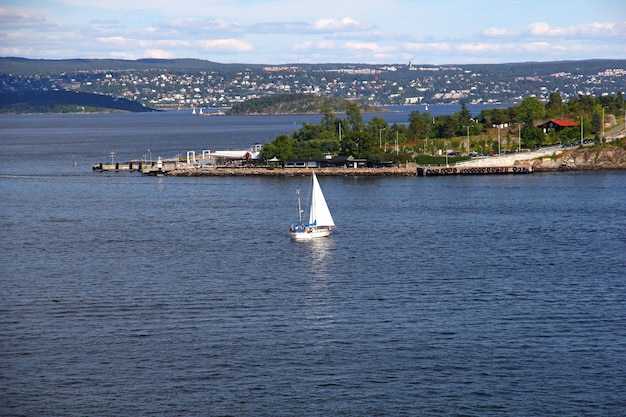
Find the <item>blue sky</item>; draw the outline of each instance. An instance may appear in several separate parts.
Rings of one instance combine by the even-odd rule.
[[[5,0],[0,3],[0,55],[48,59],[83,58],[196,58],[225,63],[282,64],[289,63],[327,63],[332,62],[382,64],[462,64],[594,59],[599,58],[626,59],[626,3],[622,0],[488,0],[484,1],[450,0],[314,0],[193,0]]]

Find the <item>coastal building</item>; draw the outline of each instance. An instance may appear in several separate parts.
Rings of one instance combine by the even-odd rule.
[[[330,158],[318,159],[289,159],[285,161],[284,166],[286,168],[329,168],[333,167],[356,168],[362,168],[367,166],[367,159],[358,159],[351,156],[334,156]]]
[[[550,133],[553,129],[558,135],[563,129],[570,127],[575,127],[580,125],[580,123],[572,120],[566,119],[551,119],[537,126],[537,127],[541,129],[546,134]]]

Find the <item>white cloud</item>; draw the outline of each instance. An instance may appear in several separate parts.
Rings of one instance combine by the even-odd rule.
[[[103,37],[97,38],[97,41],[102,42],[100,43],[107,44],[121,46],[131,45],[136,41],[129,39],[128,39],[122,36],[113,36],[111,37]]]
[[[567,34],[571,34],[573,27],[565,28],[551,27],[548,23],[544,22],[538,22],[530,25],[526,32],[531,35],[536,36],[550,36],[548,37],[557,36],[563,36]]]
[[[332,50],[337,49],[337,45],[332,41],[326,40],[314,42],[309,41],[297,44],[294,44],[291,48],[292,51],[300,51],[323,50]]]
[[[150,50],[145,50],[143,54],[142,53],[142,57],[149,58],[167,59],[171,59],[176,58],[176,55],[170,51],[163,50],[159,49],[148,49]]]
[[[391,51],[396,48],[382,46],[376,43],[370,42],[348,42],[344,45],[344,49],[350,50],[361,51],[363,50],[372,52],[373,53],[382,53]]]
[[[456,50],[463,53],[477,54],[477,53],[481,54],[487,52],[491,52],[500,51],[504,49],[509,49],[506,45],[487,43],[474,43],[472,44],[463,44],[456,46]]]
[[[98,41],[105,44],[109,44],[124,45],[128,44],[131,41],[121,36],[114,36],[112,37],[105,37],[97,38]]]
[[[168,29],[172,29],[186,33],[222,32],[238,32],[242,31],[243,27],[241,24],[235,22],[222,19],[209,19],[187,18],[182,18],[180,19],[168,20],[161,22],[158,26]]]
[[[320,32],[352,31],[355,30],[367,30],[372,28],[372,25],[361,23],[349,17],[344,17],[343,19],[339,20],[329,18],[325,19],[320,19],[314,22],[311,26],[313,30]]]
[[[545,22],[537,22],[530,25],[525,32],[530,35],[538,37],[568,37],[587,36],[592,37],[603,36],[626,36],[626,32],[624,29],[624,24],[619,25],[615,23],[588,23],[572,26],[563,27],[553,26]]]
[[[5,27],[11,25],[18,25],[39,24],[45,21],[45,18],[40,14],[34,14],[22,13],[14,11],[9,11],[8,9],[0,7],[0,26]]]
[[[528,43],[523,43],[516,46],[517,49],[527,52],[543,53],[551,51],[564,51],[565,47],[554,43],[542,42],[530,42]]]
[[[233,53],[250,52],[255,50],[255,46],[251,43],[235,39],[219,39],[217,40],[211,40],[193,41],[207,51],[216,51]]]
[[[505,28],[490,27],[482,31],[482,35],[488,37],[501,37],[514,36],[519,35],[519,32],[509,30]]]
[[[192,42],[186,40],[172,39],[163,39],[159,40],[132,40],[141,48],[155,48],[159,49],[168,48],[171,50],[174,49],[181,49],[188,48],[192,46]]]
[[[452,48],[451,44],[447,42],[425,42],[423,43],[405,43],[404,46],[405,49],[412,52],[447,52],[453,49]]]

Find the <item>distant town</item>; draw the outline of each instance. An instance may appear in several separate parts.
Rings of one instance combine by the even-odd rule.
[[[0,93],[11,93],[36,90],[40,91],[61,90],[100,94],[135,101],[153,109],[210,109],[229,108],[248,99],[284,93],[299,93],[349,99],[373,105],[520,103],[524,97],[535,97],[546,103],[551,92],[558,92],[564,100],[581,95],[603,96],[623,92],[626,82],[626,60],[600,60],[510,64],[429,66],[410,63],[384,66],[349,64],[308,65],[304,64],[276,65],[221,64],[198,60],[71,60],[53,61],[16,58],[0,58]]]

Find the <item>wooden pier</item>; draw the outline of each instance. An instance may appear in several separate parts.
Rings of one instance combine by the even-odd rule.
[[[532,166],[505,166],[501,167],[479,166],[440,166],[436,167],[417,167],[417,176],[436,176],[459,175],[491,175],[514,174],[529,174],[533,172]]]
[[[177,161],[173,160],[160,160],[154,161],[134,160],[132,161],[117,163],[97,163],[92,166],[92,170],[103,172],[116,172],[125,171],[129,172],[138,171],[145,175],[158,175],[156,176],[164,175],[179,168]]]

